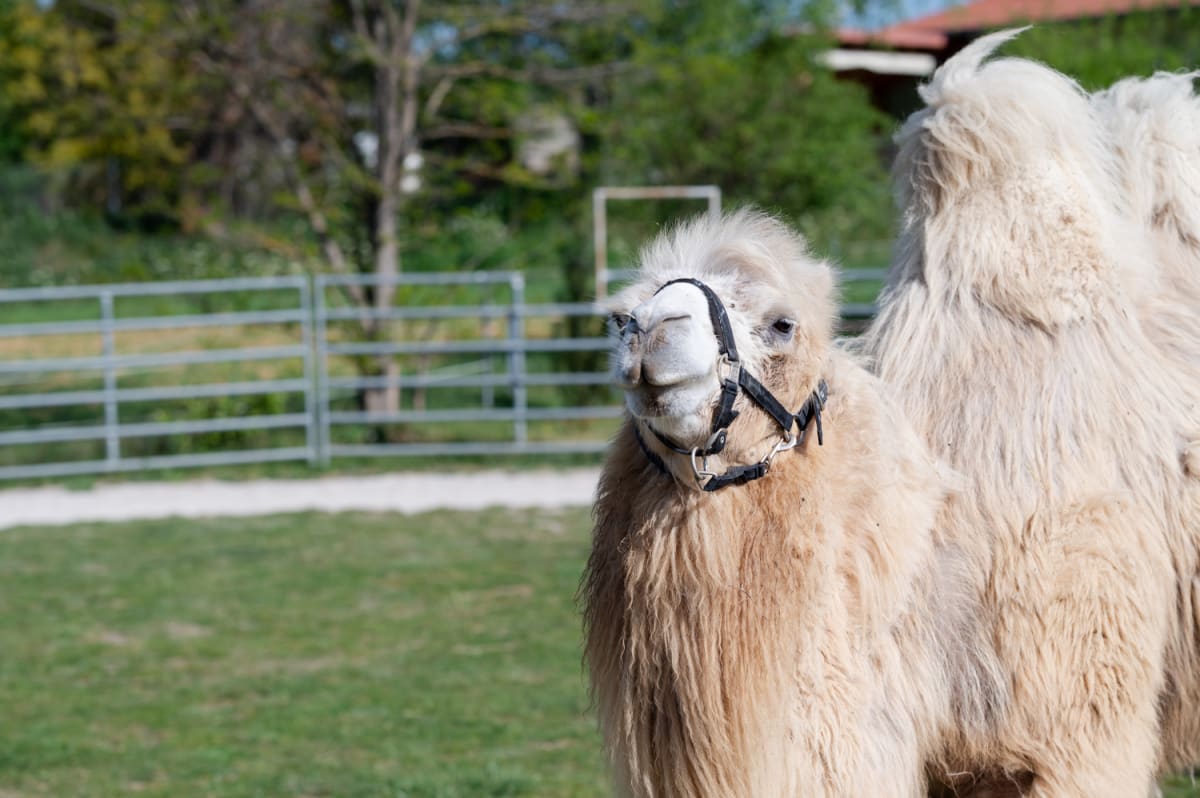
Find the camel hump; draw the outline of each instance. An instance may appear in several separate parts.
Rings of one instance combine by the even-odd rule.
[[[1021,33],[1019,28],[984,36],[947,61],[920,91],[927,106],[910,116],[898,135],[899,150],[894,167],[900,207],[906,208],[907,223],[925,226],[926,261],[921,273],[931,287],[990,305],[1005,315],[1047,329],[1093,317],[1115,286],[1139,283],[1126,275],[1147,273],[1124,238],[1109,136],[1089,96],[1074,80],[1038,62],[1019,57],[989,58],[997,48]]]
[[[918,89],[921,98],[929,105],[936,105],[942,103],[944,97],[951,96],[961,87],[968,83],[976,76],[985,60],[1004,44],[1014,39],[1030,27],[1026,26],[1003,30],[978,38],[952,57],[936,71],[930,82]]]
[[[902,150],[915,148],[925,151],[934,162],[932,178],[944,195],[974,189],[973,183],[1052,159],[1077,172],[1088,172],[1101,181],[1110,156],[1089,97],[1076,81],[1039,62],[1019,57],[989,58],[999,46],[1016,37],[1024,29],[1012,29],[982,37],[948,60],[918,92],[927,106],[909,117],[897,137]],[[899,170],[915,164],[902,156],[896,163]]]

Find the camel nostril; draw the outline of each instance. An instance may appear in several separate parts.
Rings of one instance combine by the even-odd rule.
[[[642,376],[642,367],[641,358],[633,357],[620,364],[617,375],[620,385],[625,388],[632,388],[637,386],[641,382]]]
[[[636,319],[630,314],[626,313],[614,312],[609,316],[608,323],[611,331],[618,335],[622,335],[626,333],[636,333],[638,330],[638,325]]]

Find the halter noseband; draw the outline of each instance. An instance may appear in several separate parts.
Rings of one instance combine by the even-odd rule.
[[[775,455],[799,445],[805,438],[808,425],[815,419],[819,446],[824,444],[821,413],[827,399],[828,388],[823,378],[798,412],[792,413],[758,380],[741,365],[727,312],[721,300],[709,286],[696,278],[679,278],[663,284],[655,294],[676,283],[688,283],[700,289],[705,295],[720,357],[730,368],[729,375],[722,379],[721,395],[714,413],[711,434],[703,447],[684,448],[647,424],[648,428],[662,444],[674,452],[688,456],[697,481],[708,479],[701,485],[704,491],[711,492],[733,484],[742,484],[765,476]],[[707,458],[722,451],[726,445],[729,426],[740,413],[732,408],[740,391],[744,391],[749,398],[773,419],[782,431],[783,437],[761,461],[750,465],[732,466],[721,475],[707,470]],[[647,446],[635,424],[634,431],[637,441],[649,460],[664,473],[669,473],[665,463]],[[794,424],[798,433],[791,432]]]

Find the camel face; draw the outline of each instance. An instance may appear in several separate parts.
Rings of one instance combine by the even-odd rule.
[[[636,433],[676,476],[689,483],[700,476],[688,454],[715,455],[707,467],[721,469],[757,462],[781,442],[793,440],[791,415],[805,404],[824,375],[821,371],[836,308],[830,265],[810,255],[803,239],[771,216],[740,210],[718,220],[700,216],[658,236],[640,253],[638,279],[609,301],[612,379],[625,393],[625,403]],[[754,395],[769,394],[774,408],[768,411]]]
[[[727,318],[738,362],[736,367],[722,350],[720,331],[714,328],[713,310],[703,289],[691,282],[645,282],[612,317],[613,340],[612,370],[614,382],[625,391],[626,406],[631,415],[659,435],[686,449],[703,446],[715,432],[714,419],[721,415],[720,405],[727,381],[738,379],[739,370],[746,370],[762,382],[765,389],[790,406],[797,391],[789,375],[795,375],[805,354],[796,320],[800,311],[780,303],[780,291],[762,281],[731,280],[729,275],[708,275],[708,286],[714,291]],[[778,437],[779,430],[748,431],[744,426],[734,442],[738,448],[762,449],[766,436]],[[739,396],[734,406],[745,416],[768,425],[770,419]]]

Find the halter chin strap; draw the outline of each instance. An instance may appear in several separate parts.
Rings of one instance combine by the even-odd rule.
[[[824,380],[820,380],[817,387],[798,411],[792,413],[758,380],[741,365],[727,312],[719,298],[709,286],[695,278],[681,278],[664,283],[655,294],[675,283],[688,283],[700,289],[707,299],[709,313],[721,359],[729,365],[730,372],[722,381],[721,393],[714,414],[710,436],[703,447],[684,448],[647,424],[649,429],[662,444],[676,453],[689,456],[693,471],[703,490],[709,492],[734,484],[742,484],[765,476],[775,455],[799,445],[805,438],[809,424],[815,420],[819,445],[823,445],[821,414],[827,399],[828,389]],[[744,391],[751,400],[772,418],[782,431],[783,437],[761,461],[750,465],[732,466],[721,475],[707,470],[707,458],[721,452],[726,446],[729,427],[740,413],[732,408],[740,391]],[[664,473],[670,473],[662,459],[648,447],[635,422],[634,431],[640,447],[650,461]]]

